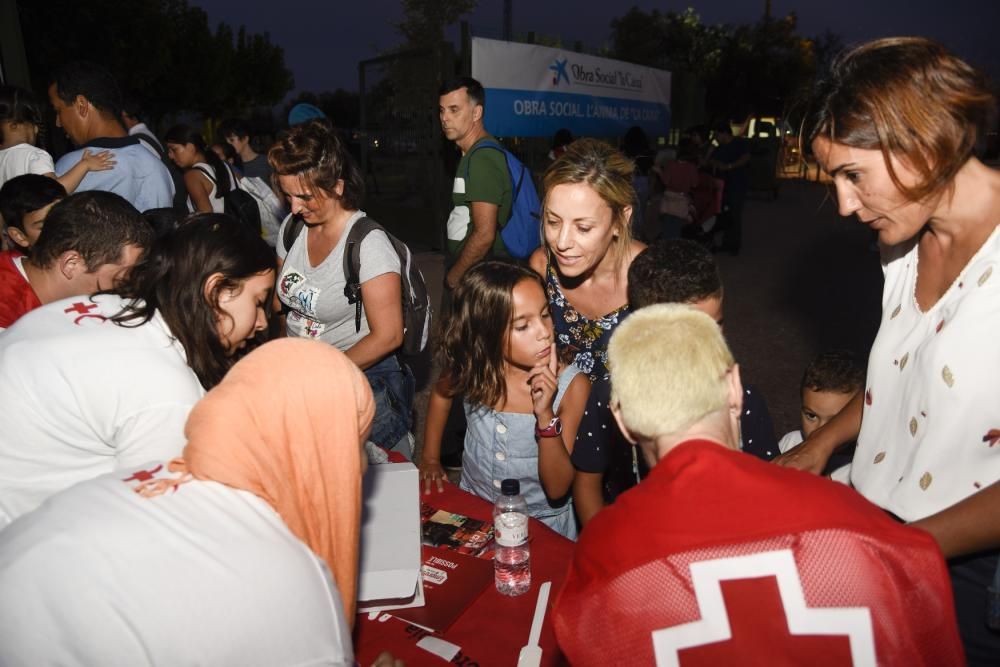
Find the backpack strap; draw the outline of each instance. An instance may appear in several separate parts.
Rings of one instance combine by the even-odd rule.
[[[229,182],[231,186],[231,190],[242,189],[240,186],[240,178],[232,166],[228,162],[223,160],[222,163],[228,175]]]
[[[486,147],[493,148],[499,151],[504,155],[505,163],[508,167],[508,172],[511,178],[513,187],[512,196],[512,202],[516,200],[519,194],[527,168],[522,166],[521,174],[515,183],[510,168],[510,164],[508,158],[509,151],[497,142],[488,140],[480,143],[478,147],[473,152],[479,148]]]
[[[282,236],[282,245],[287,255],[295,241],[301,233],[305,225],[303,218],[299,215],[292,214],[286,224]]]
[[[356,332],[359,332],[362,312],[362,300],[360,278],[360,246],[366,236],[375,229],[384,230],[377,222],[365,216],[356,221],[348,234],[344,255],[344,263],[343,268],[346,281],[344,292],[349,304],[356,304],[355,322],[356,326]]]
[[[508,174],[512,184],[511,207],[510,215],[512,216],[514,211],[513,203],[517,199],[526,169],[522,170],[521,176],[515,184],[507,158],[507,152],[505,148],[496,141],[488,140],[484,140],[477,143],[468,154],[468,159],[466,163],[465,178],[465,182],[468,183],[471,166],[471,158],[474,153],[483,148],[491,148],[499,151],[504,157],[504,163],[507,168]],[[509,219],[499,226],[499,230],[503,228],[509,220]]]
[[[141,143],[154,151],[159,158],[163,161],[167,159],[163,150],[155,139],[149,134],[143,132],[139,132],[131,136],[135,136]]]
[[[220,199],[224,196],[221,192],[218,183],[217,179],[207,170],[201,167],[196,166],[192,167],[207,177],[213,185],[216,191],[215,199]]]
[[[195,166],[194,169],[200,172],[208,178],[211,182],[211,183],[217,187],[217,181],[215,177],[207,170],[199,166]]]
[[[231,187],[227,189],[227,193],[222,193],[217,178],[205,168],[197,166],[193,167],[196,170],[205,175],[216,188],[216,199],[220,199],[225,197],[225,195],[234,190],[239,189],[238,180],[228,164],[224,162],[224,168],[226,169],[229,176],[229,183]]]
[[[305,224],[303,219],[298,215],[290,214],[287,221],[280,241],[287,255],[295,241],[304,229]],[[282,316],[287,314],[291,309],[282,302],[281,311]]]
[[[491,148],[500,151],[501,153],[505,153],[504,149],[500,144],[495,141],[489,140],[482,140],[475,145],[474,146],[468,155],[468,159],[466,162],[465,179],[468,183],[471,164],[471,158],[474,153],[483,148]],[[506,155],[504,155],[505,159],[506,164]]]

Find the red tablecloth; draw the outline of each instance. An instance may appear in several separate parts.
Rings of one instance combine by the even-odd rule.
[[[460,654],[451,662],[468,667],[512,667],[516,664],[520,647],[527,643],[539,586],[546,581],[553,582],[549,600],[549,613],[565,577],[573,550],[573,543],[532,518],[530,525],[532,587],[528,593],[514,598],[500,595],[491,584],[446,632],[437,636],[461,647]],[[394,617],[382,622],[368,620],[368,613],[358,614],[354,635],[354,643],[358,664],[367,667],[381,651],[388,651],[411,667],[448,664],[442,659],[418,647],[416,642],[431,633]],[[488,521],[493,510],[490,504],[452,484],[445,484],[444,491],[421,495],[422,500],[437,508]],[[562,665],[566,663],[557,646],[550,619],[547,612],[540,639],[543,665]]]

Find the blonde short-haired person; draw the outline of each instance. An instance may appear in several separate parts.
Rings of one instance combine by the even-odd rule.
[[[685,305],[655,305],[638,310],[619,326],[608,345],[613,411],[626,435],[639,443],[653,470],[648,477],[593,518],[581,535],[569,574],[555,608],[555,630],[561,647],[573,665],[646,664],[703,665],[747,663],[801,664],[908,665],[963,664],[945,565],[933,540],[924,532],[898,524],[853,491],[828,480],[768,464],[738,450],[742,390],[738,368],[717,324],[707,315]]]

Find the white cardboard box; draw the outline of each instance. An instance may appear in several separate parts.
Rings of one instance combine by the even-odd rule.
[[[421,532],[418,470],[411,462],[369,466],[363,485],[358,600],[359,612],[423,605],[423,594],[420,576],[421,560]]]

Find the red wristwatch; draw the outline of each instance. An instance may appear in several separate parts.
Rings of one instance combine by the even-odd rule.
[[[561,435],[562,431],[562,424],[561,419],[557,416],[555,416],[544,429],[538,427],[537,422],[535,426],[535,435],[539,438],[552,438]]]

